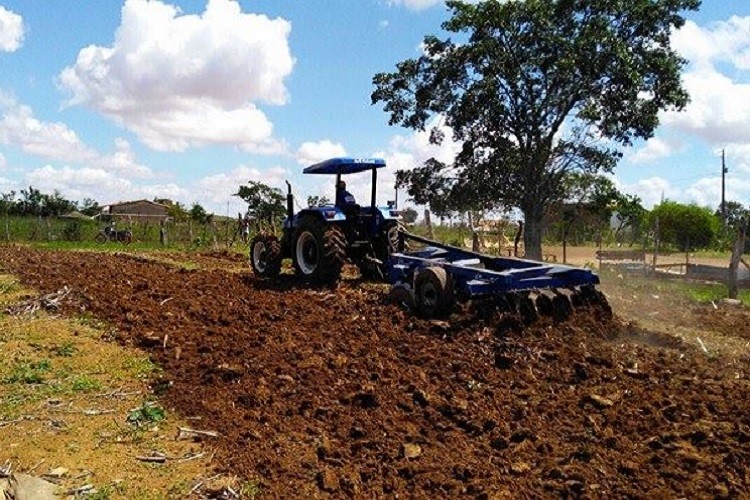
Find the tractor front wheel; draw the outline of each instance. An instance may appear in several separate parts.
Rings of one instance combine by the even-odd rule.
[[[319,220],[308,219],[301,223],[294,238],[293,251],[293,259],[296,272],[301,278],[313,284],[324,285],[334,284],[339,280],[344,262],[346,258],[346,243],[345,237],[340,228],[336,225]]]
[[[276,236],[267,234],[259,234],[253,238],[250,247],[250,260],[253,271],[256,276],[264,278],[274,278],[280,274],[282,257],[281,246]]]

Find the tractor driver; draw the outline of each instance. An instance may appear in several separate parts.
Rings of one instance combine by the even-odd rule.
[[[346,183],[344,180],[340,180],[337,184],[336,197],[336,206],[341,207],[348,207],[355,206],[356,202],[354,196],[346,190]]]

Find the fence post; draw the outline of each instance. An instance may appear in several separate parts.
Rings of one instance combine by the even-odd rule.
[[[657,216],[655,223],[655,246],[654,250],[652,267],[652,271],[655,275],[656,271],[657,261],[657,256],[659,251],[660,239],[659,219]]]
[[[166,226],[164,219],[160,223],[160,243],[162,246],[166,246],[168,241],[168,238]]]
[[[746,235],[748,222],[748,218],[746,218],[739,222],[738,232],[738,236],[733,249],[732,256],[730,261],[728,281],[728,297],[731,299],[737,299],[739,292],[739,278],[738,274],[739,264],[742,257]]]

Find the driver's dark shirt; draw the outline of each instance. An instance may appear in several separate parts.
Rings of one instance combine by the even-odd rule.
[[[356,203],[354,196],[350,193],[344,189],[338,189],[337,192],[336,201],[336,205],[339,206],[355,205]]]

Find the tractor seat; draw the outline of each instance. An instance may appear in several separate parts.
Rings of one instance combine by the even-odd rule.
[[[359,217],[362,213],[361,205],[356,204],[348,204],[340,207],[347,219]]]

